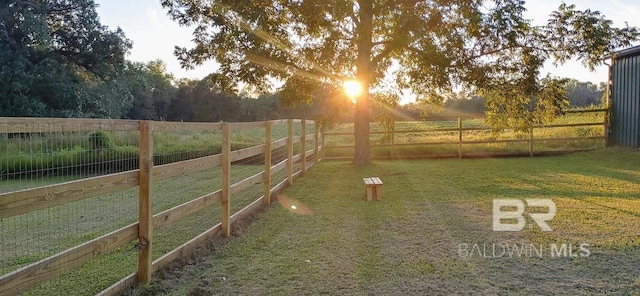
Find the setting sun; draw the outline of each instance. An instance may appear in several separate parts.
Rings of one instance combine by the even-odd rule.
[[[346,80],[348,81],[344,81],[343,86],[347,95],[352,99],[358,96],[362,91],[362,87],[360,83],[354,80]]]

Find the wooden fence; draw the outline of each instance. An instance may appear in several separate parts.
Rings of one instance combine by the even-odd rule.
[[[528,155],[532,157],[536,154],[573,152],[579,149],[547,151],[534,149],[535,143],[584,140],[602,140],[603,147],[608,142],[609,124],[608,109],[588,109],[584,110],[565,110],[566,114],[585,113],[604,113],[603,120],[598,122],[572,123],[543,125],[529,126],[526,138],[496,139],[477,140],[465,139],[465,132],[473,132],[492,131],[493,127],[481,126],[464,127],[462,118],[458,117],[456,127],[444,128],[400,129],[393,123],[391,130],[379,130],[370,132],[370,136],[383,135],[389,138],[385,143],[372,143],[371,148],[379,147],[388,149],[386,155],[378,155],[374,152],[372,156],[376,159],[417,158],[432,157],[436,158],[445,157],[456,157],[460,158],[467,157],[504,156]],[[603,135],[572,137],[556,137],[534,138],[534,130],[554,129],[560,128],[591,127],[594,126],[603,126]],[[473,152],[464,153],[462,146],[484,144],[497,144],[499,143],[508,144],[519,143],[528,144],[527,151],[516,151],[484,152],[479,149]],[[455,140],[441,141],[430,141],[399,143],[397,141],[398,136],[409,134],[419,134],[423,133],[456,133]],[[443,146],[444,145],[456,146],[454,153],[441,153],[405,155],[398,155],[397,150],[403,147]],[[330,140],[323,139],[323,143],[327,143],[325,148],[323,157],[327,160],[349,160],[352,156],[338,156],[330,154],[332,150],[343,149],[355,149],[353,142],[332,144]],[[328,131],[322,134],[325,138],[353,135],[353,131]]]
[[[31,212],[68,204],[77,201],[138,186],[138,222],[126,226],[46,258],[0,276],[0,295],[14,295],[76,268],[102,254],[115,250],[135,241],[139,250],[138,255],[137,272],[129,275],[103,291],[98,295],[110,295],[137,282],[149,283],[153,272],[185,254],[205,241],[221,233],[225,236],[230,236],[232,223],[263,205],[271,204],[273,193],[280,190],[320,160],[322,146],[319,141],[320,134],[317,124],[304,120],[287,120],[241,123],[185,123],[123,120],[0,118],[0,133],[8,134],[45,133],[53,131],[121,131],[138,132],[138,169],[126,171],[0,194],[0,220]],[[204,195],[154,215],[152,209],[152,186],[154,182],[183,174],[200,171],[221,166],[222,174],[221,189]],[[154,133],[159,131],[222,131],[221,153],[193,159],[154,166]],[[221,222],[157,259],[153,261],[151,253],[154,243],[153,230],[169,225],[201,209],[217,203],[221,204]],[[232,185],[231,180],[232,163],[264,155],[264,170]],[[244,129],[259,129],[264,132],[264,143],[232,151],[230,133]],[[232,214],[230,208],[234,194],[252,185],[261,184],[265,187],[261,196],[240,211]],[[280,139],[272,139],[272,126],[288,125],[288,136]],[[287,148],[287,157],[278,163],[272,164],[272,150]],[[281,180],[271,180],[275,173],[286,169],[286,177]],[[294,124],[301,129],[300,136],[294,136]],[[295,143],[301,152],[294,155]],[[308,133],[310,123],[315,127]],[[294,170],[294,164],[299,165],[299,169]],[[307,142],[312,142],[312,147],[308,147]]]

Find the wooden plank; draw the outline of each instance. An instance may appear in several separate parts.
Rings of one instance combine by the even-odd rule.
[[[325,148],[332,149],[338,149],[351,148],[355,148],[355,146],[353,145],[332,145],[334,146],[329,146]]]
[[[310,149],[306,151],[305,156],[308,157],[314,155],[314,149]]]
[[[242,218],[248,215],[249,215],[259,209],[264,205],[262,200],[264,196],[260,196],[254,201],[239,211],[233,214],[230,218],[231,223],[233,223]]]
[[[262,144],[254,146],[251,147],[233,151],[230,152],[229,157],[231,162],[242,160],[251,157],[264,153],[265,149],[265,144]]]
[[[153,223],[154,229],[159,229],[198,211],[204,208],[212,205],[221,200],[222,193],[220,189],[216,191],[212,192],[164,211],[153,216]]]
[[[311,161],[307,163],[307,170],[311,168],[315,165],[316,165],[316,162],[312,160],[313,161]]]
[[[263,190],[264,190],[263,194],[264,198],[263,200],[266,205],[269,205],[271,202],[271,196],[270,191],[271,185],[271,181],[272,143],[271,139],[272,137],[272,122],[265,122],[265,146],[264,151],[265,149],[263,180],[264,187]]]
[[[264,122],[235,122],[233,123],[229,123],[229,127],[230,131],[233,131],[247,129],[255,129],[264,127]]]
[[[293,120],[290,119],[288,122],[288,143],[287,141],[288,154],[287,161],[288,159],[287,166],[287,179],[290,185],[294,184],[293,183]]]
[[[0,219],[23,214],[33,211],[44,209],[96,196],[131,188],[137,186],[139,181],[138,170],[130,171],[73,181],[47,186],[7,193],[0,194]]]
[[[467,141],[463,141],[463,144],[482,144],[501,143],[520,143],[529,142],[529,140],[527,139],[506,139],[504,140],[479,140]]]
[[[590,123],[586,123],[566,124],[557,124],[538,126],[533,126],[536,128],[551,128],[568,127],[572,127],[591,126],[601,126],[604,124],[601,122],[592,123],[594,122]]]
[[[383,199],[383,184],[381,183],[379,184],[378,184],[374,187],[375,195],[375,199],[378,201],[382,201]]]
[[[153,176],[154,180],[161,180],[176,176],[185,174],[204,170],[215,167],[220,165],[222,160],[222,154],[217,154],[215,155],[207,156],[184,161],[177,162],[158,166],[154,166],[153,172]]]
[[[152,239],[153,225],[152,199],[153,153],[153,122],[147,121],[140,121],[139,151],[139,208],[138,251],[138,263],[137,278],[138,282],[147,284],[151,282],[152,268],[152,251],[153,243]]]
[[[460,129],[456,128],[439,128],[435,129],[425,129],[403,130],[393,130],[393,132],[389,131],[373,131],[369,134],[384,134],[395,133],[399,134],[414,133],[420,133],[443,132],[456,132]],[[326,132],[325,135],[330,136],[349,136],[353,135],[353,132]],[[466,128],[462,130],[477,130],[474,128]],[[479,129],[486,130],[490,130],[492,129],[483,127]]]
[[[234,194],[238,192],[251,186],[251,185],[260,184],[264,179],[264,172],[260,172],[243,180],[233,184],[230,187],[230,194]]]
[[[197,236],[188,241],[171,251],[165,254],[153,262],[153,270],[156,271],[177,259],[185,257],[189,254],[195,249],[204,245],[208,241],[215,237],[221,232],[222,228],[222,223],[218,223],[218,224],[209,229]]]
[[[604,139],[604,136],[591,136],[587,137],[577,137],[557,138],[537,138],[536,137],[535,142],[550,141],[561,141],[580,140],[599,139]]]
[[[221,130],[222,123],[202,122],[177,122],[155,121],[154,124],[154,130],[163,132],[170,131],[216,131]]]
[[[423,129],[403,130],[396,130],[395,133],[403,134],[410,133],[424,133],[443,132],[456,132],[460,130],[456,127],[457,128],[445,128],[427,129]]]
[[[271,193],[272,195],[281,190],[288,185],[288,183],[287,179],[284,179],[281,181],[271,189]]]
[[[138,223],[134,223],[112,232],[62,252],[1,276],[0,281],[1,292],[7,295],[16,295],[36,286],[41,283],[51,279],[56,276],[60,275],[80,266],[101,254],[117,249],[135,240],[138,235]]]
[[[302,120],[301,125],[301,151],[305,151],[306,152],[306,141],[307,137],[306,132],[306,120]],[[301,169],[302,173],[306,173],[306,154],[305,152],[305,157],[301,157]]]
[[[302,136],[294,136],[292,140],[292,144],[295,144],[301,142]]]
[[[139,128],[139,121],[135,120],[94,119],[62,118],[43,118],[21,117],[0,117],[0,132],[5,133],[55,132],[69,132],[92,131],[102,130],[107,131],[137,131]]]
[[[351,136],[355,133],[351,132],[325,132],[324,135],[329,136]]]
[[[270,171],[272,175],[288,167],[288,159],[286,159],[284,160],[273,166],[272,166]]]
[[[281,139],[280,139],[273,142],[272,145],[272,150],[275,149],[286,146],[288,142],[289,139],[286,137]]]
[[[222,129],[223,133],[222,146],[222,181],[221,214],[222,232],[224,236],[230,236],[231,231],[229,218],[230,216],[230,192],[231,164],[230,155],[231,151],[230,146],[230,132],[228,123],[223,123]]]
[[[296,154],[296,155],[292,157],[292,163],[296,163],[299,162],[302,158],[302,153],[300,153]]]
[[[462,131],[491,131],[494,129],[490,127],[466,127],[462,129],[464,130]]]
[[[610,110],[607,108],[600,108],[598,109],[589,109],[569,110],[565,110],[562,112],[567,113],[591,113],[602,112],[606,112]]]
[[[137,282],[137,273],[134,272],[105,289],[97,294],[95,295],[98,296],[111,296],[116,295],[123,291],[127,288],[134,286]]]
[[[267,122],[269,122],[274,126],[276,125],[287,124],[288,120],[286,119],[281,119],[279,120],[272,120]]]

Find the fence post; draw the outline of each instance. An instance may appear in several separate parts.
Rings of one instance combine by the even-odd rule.
[[[221,209],[221,224],[222,232],[224,236],[230,236],[230,225],[229,221],[230,213],[230,185],[231,169],[230,154],[231,150],[230,139],[229,123],[222,123],[222,165],[222,186]]]
[[[152,194],[153,145],[153,122],[149,121],[140,121],[139,132],[139,204],[138,245],[139,249],[137,278],[138,282],[149,284],[151,280],[152,270],[152,233],[153,229]]]
[[[301,124],[301,135],[302,133],[301,140],[301,149],[302,153],[301,164],[301,172],[304,173],[306,172],[306,119],[302,119]]]
[[[316,119],[314,122],[314,165],[317,165],[319,161],[319,129],[318,122]]]
[[[529,129],[529,156],[532,157],[533,157],[534,153],[534,149],[533,134],[533,125],[531,125]]]
[[[325,134],[326,130],[323,130],[321,134],[321,148],[322,146],[321,153],[321,159],[324,160],[325,160],[326,156],[325,137],[326,137]]]
[[[604,131],[604,143],[605,147],[608,147],[609,146],[609,142],[610,122],[610,111],[608,110],[604,112],[604,121],[603,125]]]
[[[390,134],[390,142],[391,146],[390,151],[390,157],[392,161],[395,157],[394,145],[395,141],[395,117],[394,120],[392,122]]]
[[[288,123],[288,132],[287,147],[288,151],[287,166],[287,180],[289,185],[293,185],[293,120],[289,118]]]
[[[462,121],[461,117],[458,117],[458,146],[457,148],[458,152],[458,156],[460,159],[463,158],[462,151],[462,132],[463,134],[462,125]]]
[[[271,150],[272,142],[271,138],[272,130],[272,122],[268,121],[265,124],[265,156],[264,160],[265,164],[264,171],[264,192],[263,203],[269,206],[271,197],[271,169],[272,155]]]

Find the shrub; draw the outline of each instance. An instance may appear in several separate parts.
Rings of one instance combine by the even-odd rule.
[[[113,144],[109,136],[109,134],[103,131],[97,131],[99,132],[94,132],[89,135],[89,146],[91,150],[99,150],[108,149],[112,148]]]

